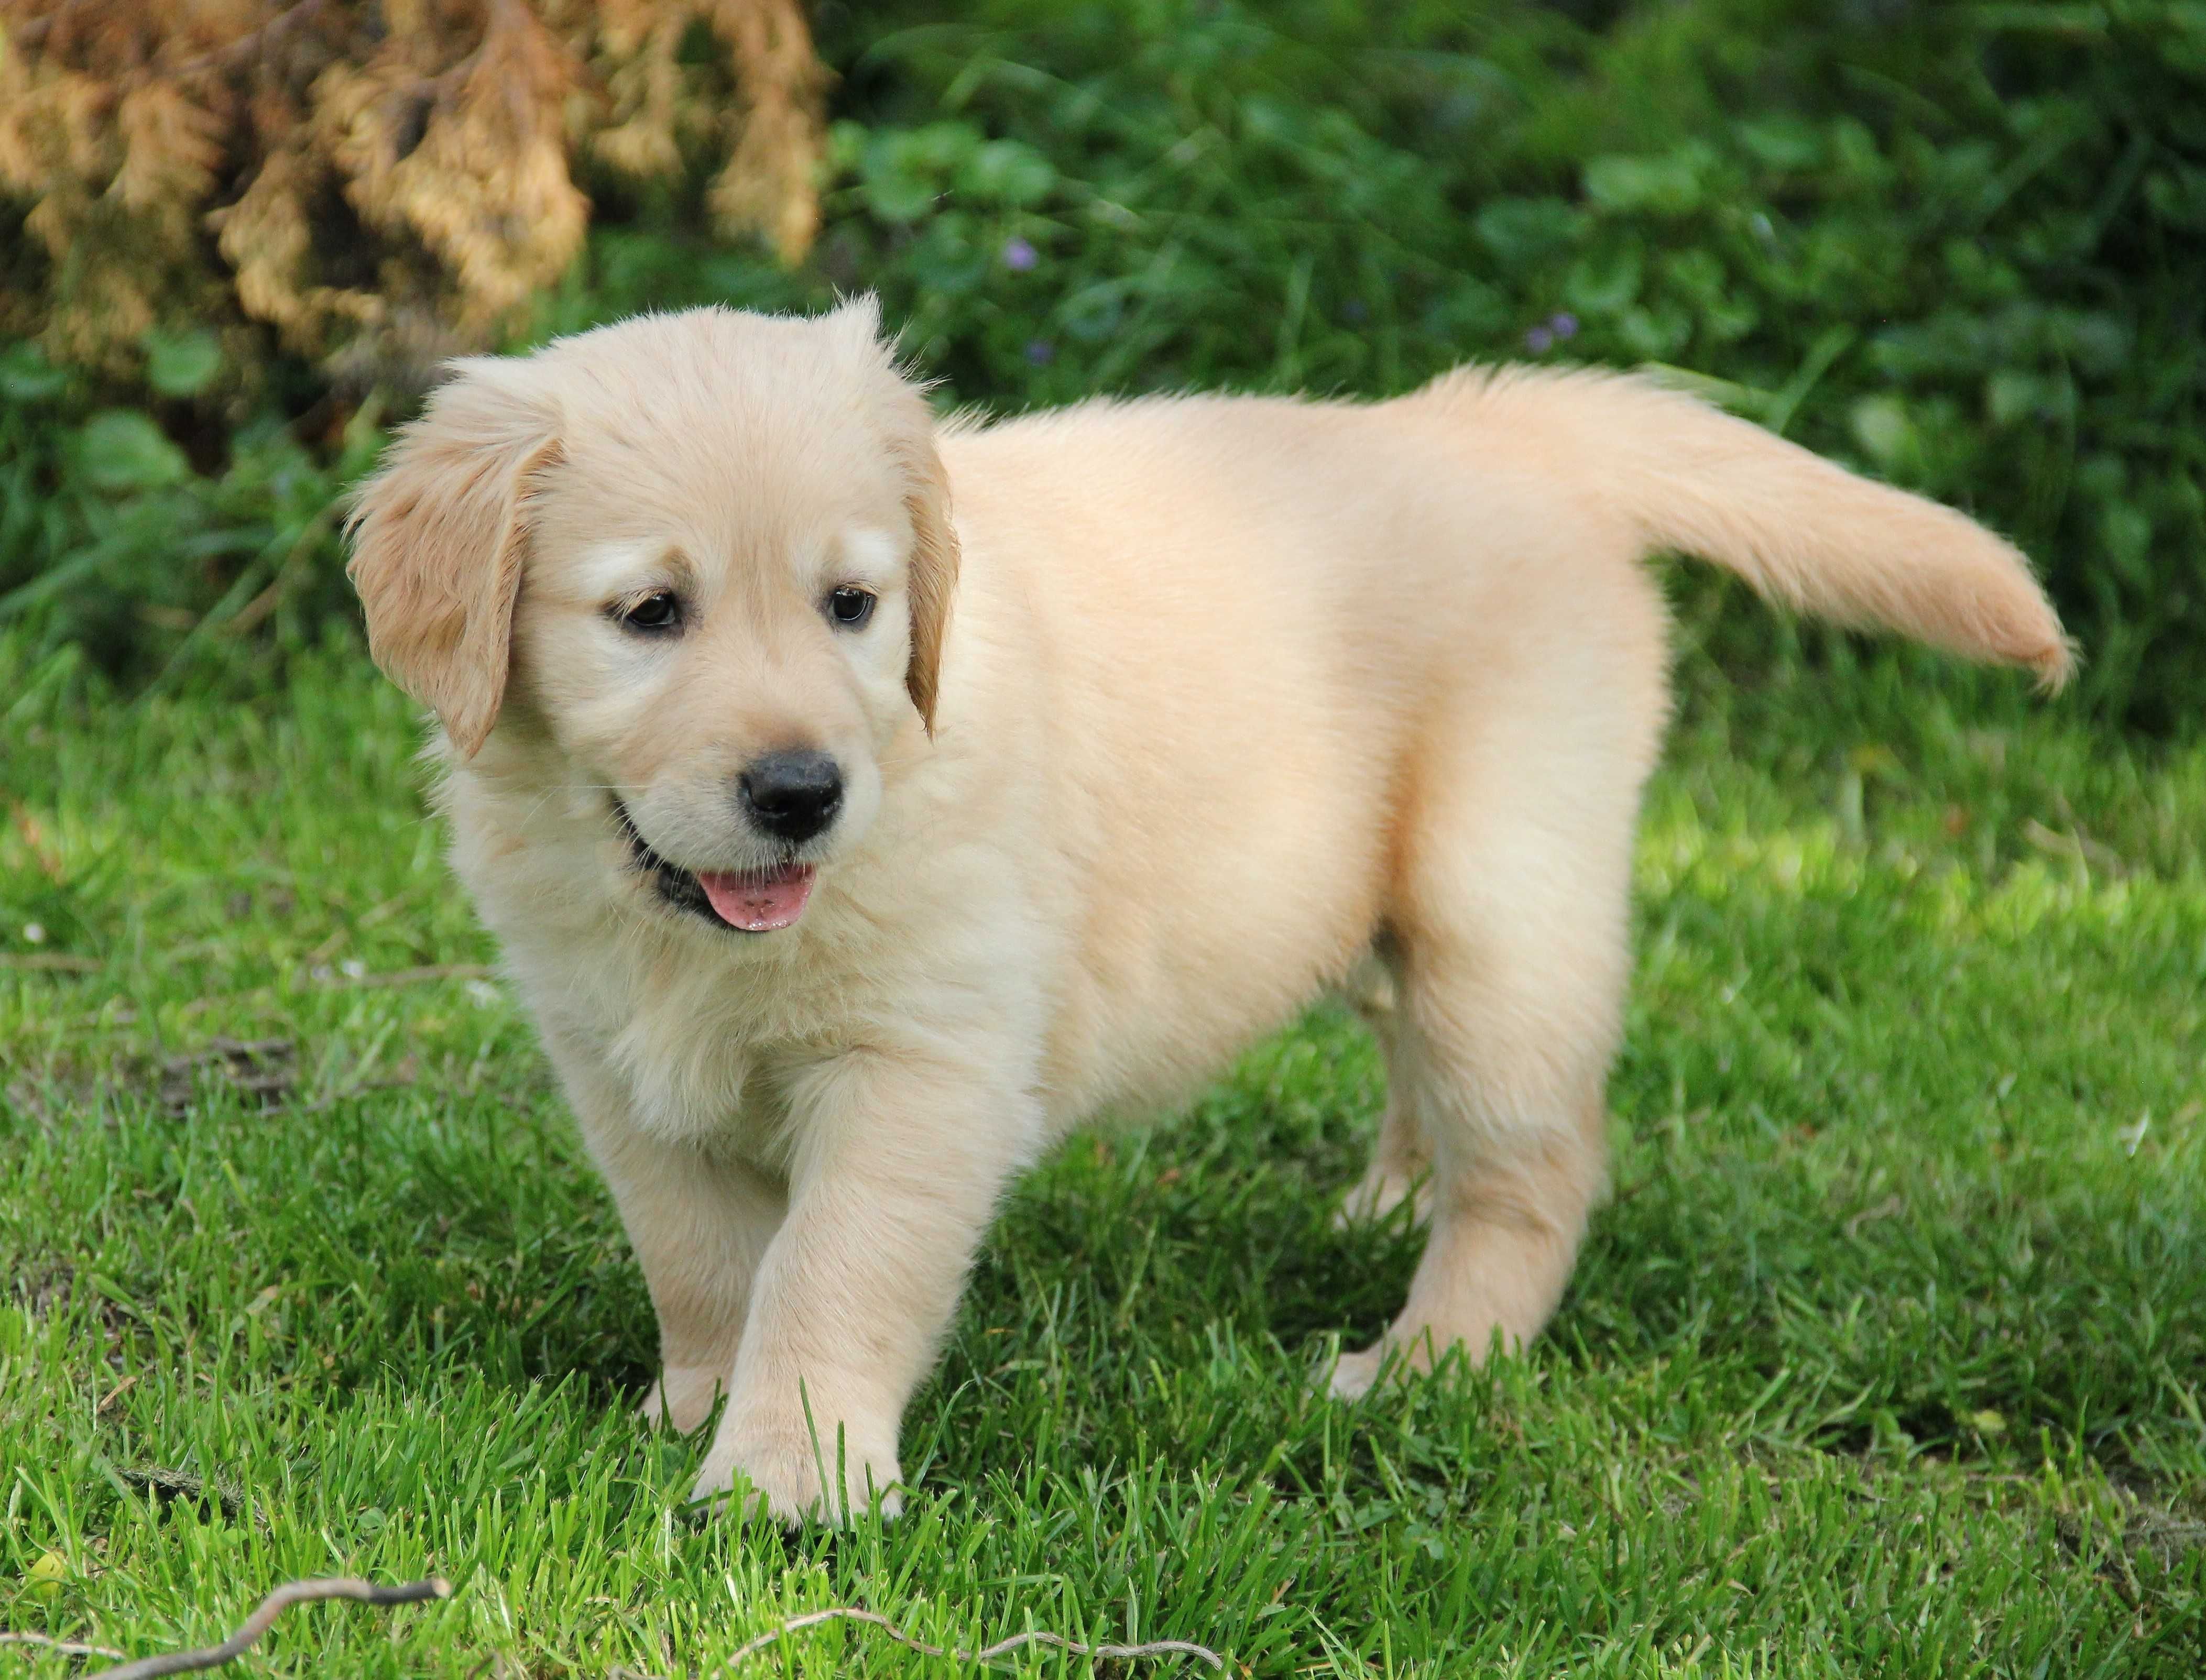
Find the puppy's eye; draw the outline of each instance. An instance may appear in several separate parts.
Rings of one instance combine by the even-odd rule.
[[[683,610],[681,598],[672,591],[659,591],[632,600],[614,604],[607,611],[623,628],[645,634],[664,634],[678,629],[683,622]]]
[[[854,629],[862,626],[870,618],[877,599],[872,593],[854,586],[841,586],[831,591],[826,598],[826,607],[829,617],[838,626]]]

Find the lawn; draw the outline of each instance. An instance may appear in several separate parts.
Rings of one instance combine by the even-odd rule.
[[[1328,1227],[1374,1129],[1382,1077],[1362,1032],[1327,1010],[1257,1050],[1189,1112],[1153,1134],[1077,1139],[1025,1181],[987,1248],[942,1366],[905,1421],[906,1517],[838,1535],[702,1521],[680,1507],[699,1442],[646,1433],[630,1418],[655,1345],[646,1292],[536,1047],[442,862],[416,789],[408,706],[341,646],[250,704],[190,691],[82,709],[48,670],[0,651],[0,1624],[145,1653],[219,1639],[270,1585],[295,1576],[450,1576],[456,1596],[429,1607],[295,1609],[241,1668],[335,1676],[705,1674],[742,1642],[808,1609],[858,1604],[934,1642],[977,1645],[1032,1626],[1093,1641],[1188,1638],[1225,1653],[1233,1675],[2197,1675],[2206,1653],[2206,747],[2148,748],[1923,658],[1886,656],[1735,691],[1688,655],[1693,698],[1651,798],[1639,855],[1639,980],[1613,1091],[1618,1180],[1555,1326],[1527,1355],[1342,1405],[1309,1382],[1335,1335],[1367,1339],[1401,1298],[1416,1235]],[[748,1665],[767,1674],[969,1672],[841,1623],[795,1635]],[[80,1672],[70,1658],[9,1647],[0,1662],[29,1678]],[[1029,1647],[1005,1671],[1085,1675],[1089,1662]]]

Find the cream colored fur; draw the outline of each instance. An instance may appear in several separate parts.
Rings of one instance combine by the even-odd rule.
[[[355,569],[379,658],[438,714],[454,864],[501,944],[633,1241],[659,1313],[664,1370],[647,1409],[689,1429],[728,1400],[697,1484],[708,1495],[748,1481],[784,1519],[897,1502],[898,1420],[953,1314],[965,1271],[1007,1183],[1076,1126],[1169,1108],[1322,989],[1375,957],[1392,1094],[1374,1167],[1350,1206],[1383,1209],[1422,1182],[1433,1230],[1403,1313],[1379,1345],[1339,1361],[1333,1389],[1358,1394],[1391,1355],[1411,1367],[1532,1337],[1555,1307],[1605,1173],[1604,1079],[1620,1034],[1634,820],[1666,718],[1665,614],[1643,557],[1684,548],[1798,606],[2062,678],[2070,653],[2021,557],[1959,515],[1872,483],[1646,380],[1590,372],[1461,371],[1384,404],[1199,397],[1099,403],[987,428],[935,426],[881,343],[870,302],[804,322],[711,311],[639,319],[563,342],[527,360],[462,362],[361,497]],[[659,855],[697,872],[765,867],[729,789],[756,754],[795,746],[832,753],[850,780],[808,910],[784,932],[741,935],[653,897],[611,814],[616,794]],[[677,589],[693,610],[678,638],[639,639],[604,609],[647,588]],[[856,581],[881,605],[861,634],[829,626],[822,592]]]

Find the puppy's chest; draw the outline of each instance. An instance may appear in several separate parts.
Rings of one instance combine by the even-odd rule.
[[[710,1143],[774,1172],[783,1170],[791,1146],[786,1093],[796,1073],[846,1048],[858,1030],[848,1016],[849,996],[808,982],[808,977],[747,973],[683,954],[655,957],[617,945],[587,954],[520,950],[509,942],[509,956],[545,1028],[579,1045],[623,1094],[633,1124],[665,1141]]]

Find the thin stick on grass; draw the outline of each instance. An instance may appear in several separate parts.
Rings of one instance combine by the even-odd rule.
[[[33,1632],[23,1631],[0,1631],[0,1644],[21,1644],[50,1649],[66,1654],[85,1656],[92,1655],[121,1658],[126,1653],[110,1647],[59,1639]]]
[[[332,977],[322,983],[339,988],[372,988],[406,986],[448,980],[494,980],[499,970],[489,965],[472,963],[449,963],[354,975]]]
[[[832,1620],[855,1621],[879,1628],[899,1643],[923,1655],[951,1658],[961,1663],[977,1664],[987,1662],[1030,1644],[1044,1644],[1091,1659],[1127,1659],[1184,1655],[1196,1658],[1215,1670],[1225,1666],[1219,1653],[1189,1641],[1166,1640],[1130,1645],[1082,1643],[1052,1632],[1034,1630],[1011,1636],[975,1651],[933,1646],[913,1637],[881,1614],[846,1606],[799,1615],[738,1647],[721,1666],[731,1670],[789,1635]]]
[[[143,1658],[98,1671],[90,1680],[153,1680],[158,1677],[202,1670],[229,1663],[250,1647],[290,1605],[330,1599],[346,1599],[373,1604],[403,1604],[448,1597],[452,1590],[447,1582],[435,1577],[388,1588],[355,1578],[310,1579],[283,1583],[271,1593],[229,1639],[216,1646]]]

